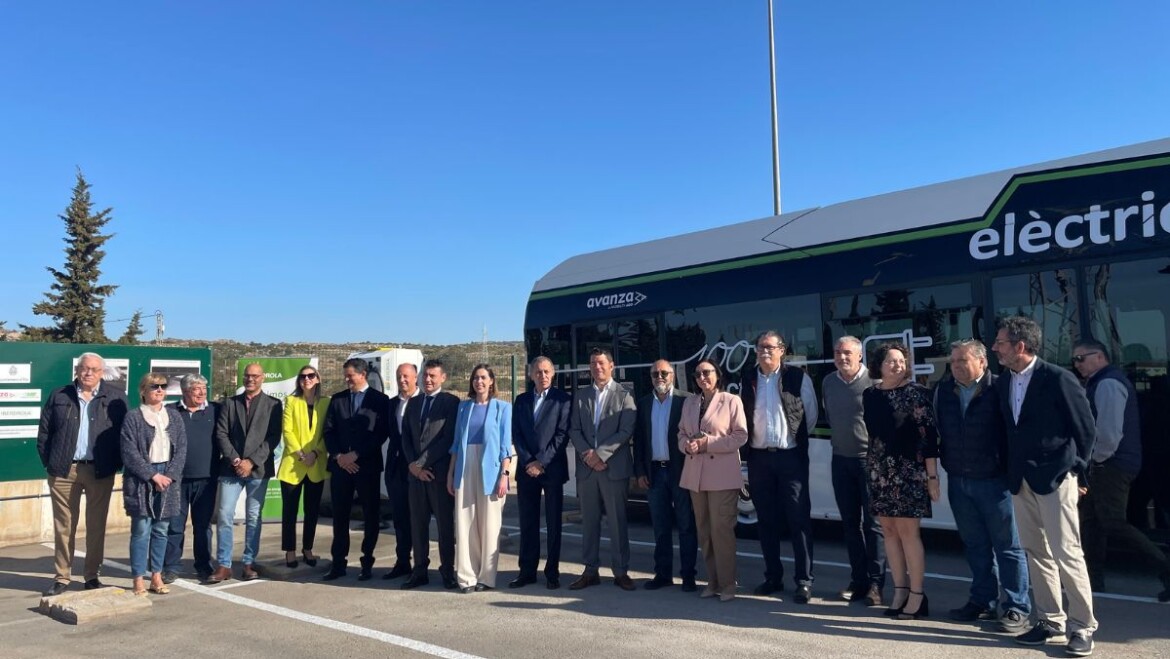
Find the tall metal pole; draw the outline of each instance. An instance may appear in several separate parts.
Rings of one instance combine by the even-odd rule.
[[[773,6],[773,0],[768,0],[768,19],[771,89],[772,149],[773,171],[774,215],[781,215],[780,168],[778,141],[778,122],[776,76],[776,65]]]

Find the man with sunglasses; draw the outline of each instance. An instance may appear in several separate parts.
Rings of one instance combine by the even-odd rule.
[[[813,580],[813,555],[809,482],[809,432],[816,424],[818,413],[817,399],[810,377],[799,367],[783,365],[786,347],[782,336],[776,330],[767,330],[756,338],[757,368],[745,373],[740,392],[747,421],[749,440],[746,450],[750,489],[758,516],[758,532],[765,563],[765,580],[754,589],[754,594],[764,596],[783,590],[783,565],[780,559],[780,535],[783,528],[787,527],[793,545],[795,581],[794,603],[805,604],[809,602]]]
[[[256,362],[245,366],[243,391],[225,401],[216,424],[215,432],[221,456],[218,481],[217,546],[216,556],[218,567],[207,579],[207,583],[217,583],[232,578],[233,524],[236,505],[242,493],[246,498],[246,522],[241,579],[247,581],[259,578],[253,564],[259,550],[261,527],[260,513],[264,504],[268,481],[274,473],[274,449],[280,442],[282,434],[282,408],[279,400],[264,393],[262,389],[265,377],[263,367]]]
[[[675,377],[673,368],[668,361],[660,359],[654,363],[650,372],[653,392],[638,401],[634,440],[634,470],[640,488],[646,489],[655,540],[653,579],[644,584],[645,589],[654,590],[673,585],[672,568],[673,551],[672,528],[677,527],[679,539],[680,574],[684,593],[698,590],[695,581],[698,540],[690,493],[679,485],[685,457],[678,448],[678,427],[686,394],[674,387]],[[699,368],[711,369],[706,364]]]
[[[1126,512],[1131,483],[1140,471],[1142,462],[1141,432],[1136,389],[1121,369],[1111,364],[1106,347],[1103,343],[1092,339],[1079,341],[1073,348],[1074,367],[1084,379],[1088,399],[1096,421],[1097,439],[1093,447],[1087,490],[1082,497],[1079,506],[1086,559],[1093,591],[1104,590],[1104,570],[1107,548],[1112,540],[1135,551],[1156,571],[1164,589],[1157,595],[1160,602],[1170,601],[1170,559],[1143,533],[1128,522]]]

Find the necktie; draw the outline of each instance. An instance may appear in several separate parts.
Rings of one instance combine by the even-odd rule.
[[[425,426],[433,400],[433,396],[428,395],[425,398],[420,419],[420,424]]]

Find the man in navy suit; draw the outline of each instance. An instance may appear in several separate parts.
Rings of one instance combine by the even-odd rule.
[[[993,349],[1008,372],[996,382],[1007,432],[1008,487],[1011,492],[1021,543],[1028,557],[1037,624],[1015,640],[1023,645],[1045,645],[1051,638],[1068,636],[1067,653],[1073,656],[1087,656],[1093,652],[1093,636],[1098,626],[1093,610],[1090,582],[1081,544],[1078,511],[1078,498],[1087,492],[1088,465],[1095,439],[1095,425],[1088,398],[1073,374],[1038,357],[1042,344],[1041,326],[1029,318],[1014,316],[1001,319]],[[1061,585],[1069,598],[1067,613],[1062,606]]]
[[[383,579],[393,579],[409,575],[412,571],[411,564],[412,539],[408,489],[408,471],[402,447],[402,434],[408,402],[420,392],[417,385],[418,371],[416,364],[406,363],[398,366],[396,370],[396,380],[398,387],[398,395],[390,400],[389,415],[389,438],[384,476],[388,495],[392,509],[392,517],[396,540],[396,563],[390,571],[383,575]]]
[[[673,552],[672,529],[677,528],[679,539],[680,572],[683,592],[694,592],[697,588],[695,582],[698,539],[690,493],[679,485],[685,457],[678,447],[678,427],[686,394],[674,387],[675,378],[674,369],[668,361],[660,359],[654,363],[650,373],[653,392],[637,402],[637,413],[634,437],[634,471],[640,487],[646,489],[655,540],[654,563],[655,577],[643,585],[649,591],[673,585],[672,566]]]
[[[343,376],[348,388],[331,396],[325,420],[324,439],[329,456],[327,468],[331,472],[330,489],[334,509],[333,518],[332,567],[324,579],[333,580],[346,574],[347,557],[350,547],[349,530],[351,503],[356,492],[365,520],[359,581],[371,579],[380,520],[380,477],[383,467],[382,445],[388,437],[389,427],[388,417],[389,399],[385,394],[370,387],[367,382],[368,364],[362,359],[352,358],[343,363]]]
[[[414,397],[408,402],[404,418],[402,442],[403,454],[407,462],[410,513],[414,560],[414,571],[401,588],[412,589],[428,583],[427,569],[429,565],[430,521],[432,516],[436,519],[441,576],[444,588],[453,589],[459,587],[455,577],[454,558],[455,554],[454,497],[446,488],[446,476],[451,458],[450,450],[454,441],[459,398],[441,390],[447,376],[443,362],[433,359],[426,362],[423,369],[423,395]]]
[[[547,555],[544,569],[547,589],[556,589],[560,586],[559,561],[561,545],[564,486],[568,479],[568,466],[566,452],[572,401],[570,395],[559,389],[551,388],[556,369],[549,358],[540,355],[531,362],[528,374],[535,387],[517,397],[512,418],[512,438],[517,457],[517,488],[520,524],[519,576],[508,584],[511,589],[535,583],[540,554],[540,507],[542,491],[545,499],[545,521],[547,536]]]

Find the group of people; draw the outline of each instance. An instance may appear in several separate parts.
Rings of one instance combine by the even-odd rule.
[[[383,579],[405,578],[403,590],[428,584],[430,521],[436,519],[442,586],[468,593],[495,588],[502,510],[515,464],[520,529],[518,589],[537,582],[542,509],[546,533],[545,586],[559,589],[564,486],[569,477],[567,446],[573,444],[582,527],[584,571],[567,587],[575,591],[599,584],[601,519],[608,519],[613,584],[632,591],[626,512],[630,478],[646,490],[655,538],[654,575],[643,587],[651,591],[674,585],[673,534],[678,533],[681,589],[697,592],[697,556],[702,550],[708,583],[699,596],[733,600],[737,589],[735,532],[742,463],[746,463],[765,568],[755,594],[768,596],[784,589],[779,537],[786,530],[792,542],[794,602],[808,603],[814,579],[809,490],[809,434],[822,410],[807,372],[784,363],[787,347],[780,333],[767,330],[756,339],[757,368],[742,374],[738,396],[724,390],[724,373],[714,360],[702,359],[693,368],[694,394],[678,390],[674,365],[659,359],[649,371],[653,392],[639,400],[613,378],[613,355],[599,347],[588,360],[592,384],[570,394],[552,386],[556,373],[551,359],[537,356],[527,368],[533,386],[511,405],[496,398],[495,373],[484,363],[471,369],[468,401],[443,391],[447,371],[438,360],[399,366],[394,399],[368,386],[366,362],[350,358],[343,367],[347,390],[325,397],[316,368],[305,366],[284,406],[261,390],[264,373],[257,363],[245,368],[244,391],[220,404],[207,402],[206,379],[192,374],[181,379],[182,401],[164,407],[166,379],[148,373],[138,387],[143,405],[129,412],[123,394],[101,385],[102,358],[91,353],[80,356],[73,383],[52,393],[42,415],[38,447],[50,479],[56,532],[56,594],[68,587],[79,498],[88,497],[85,588],[99,587],[104,525],[115,470],[125,465],[123,496],[132,525],[130,554],[136,592],[165,593],[178,572],[188,514],[193,528],[195,570],[210,584],[232,578],[232,520],[241,493],[247,510],[241,579],[254,579],[264,495],[273,472],[281,482],[285,561],[315,565],[314,534],[325,480],[334,499],[332,562],[326,581],[346,576],[351,502],[356,497],[365,519],[358,580],[371,579],[383,479],[393,508],[397,561]],[[930,615],[920,523],[941,496],[940,465],[947,473],[947,495],[973,576],[968,602],[949,613],[957,621],[993,620],[1027,646],[1066,636],[1070,655],[1088,656],[1096,629],[1091,590],[1103,588],[1104,555],[1110,539],[1129,543],[1155,567],[1164,587],[1158,599],[1170,601],[1170,560],[1124,517],[1129,484],[1142,464],[1136,391],[1097,340],[1078,342],[1072,355],[1084,385],[1069,371],[1039,358],[1042,335],[1037,322],[1018,316],[1001,319],[993,347],[1004,374],[989,373],[986,346],[971,338],[951,344],[950,371],[931,391],[914,380],[911,352],[899,342],[879,346],[874,374],[862,363],[863,343],[848,335],[834,342],[834,370],[820,387],[832,446],[832,484],[849,555],[850,580],[841,597],[881,607],[887,570],[894,585],[886,615],[911,620]],[[215,569],[210,558],[211,515],[219,501]],[[304,518],[299,558],[295,524],[303,500]],[[274,469],[274,448],[285,442],[279,468]]]

